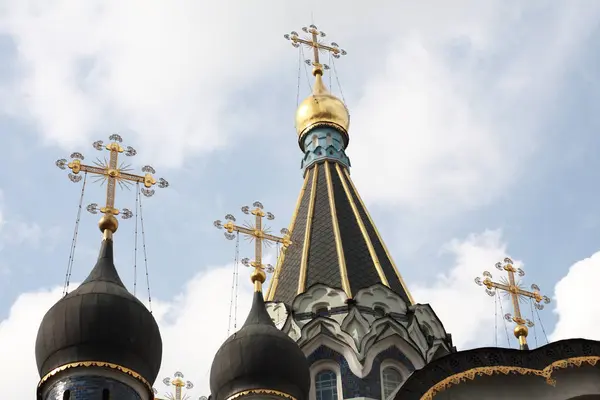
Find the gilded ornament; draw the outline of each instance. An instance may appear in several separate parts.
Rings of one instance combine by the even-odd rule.
[[[484,376],[490,376],[502,374],[507,375],[512,373],[514,374],[539,376],[545,379],[547,384],[555,386],[557,381],[551,377],[555,370],[571,367],[579,367],[585,363],[591,366],[595,366],[600,360],[600,356],[583,356],[581,357],[575,357],[556,361],[541,370],[521,367],[505,366],[480,367],[471,369],[448,377],[437,383],[426,392],[421,398],[421,400],[432,400],[434,396],[443,391],[468,380],[473,380],[477,377]]]
[[[325,33],[321,31],[314,25],[301,29],[309,36],[303,39],[294,31],[283,36],[296,48],[302,45],[311,49],[313,53],[313,60],[304,60],[308,65],[312,65],[315,82],[312,94],[301,103],[296,112],[296,129],[301,143],[308,131],[318,126],[330,126],[343,133],[347,143],[350,118],[348,110],[344,102],[331,94],[326,88],[322,80],[323,70],[330,69],[328,65],[321,63],[319,51],[328,51],[335,59],[347,54],[345,50],[341,49],[337,43],[332,42],[329,46],[319,42],[319,37],[325,37]]]
[[[268,229],[263,227],[263,217],[272,220],[275,218],[272,213],[263,211],[263,204],[257,201],[253,203],[253,209],[247,206],[240,208],[245,214],[254,215],[255,219],[254,225],[239,226],[234,223],[236,220],[232,214],[227,214],[224,218],[228,221],[224,224],[219,220],[214,221],[213,225],[219,229],[224,229],[226,238],[232,240],[236,237],[235,232],[246,235],[255,242],[255,258],[253,262],[246,258],[240,260],[245,266],[255,268],[251,275],[251,281],[254,283],[255,291],[262,291],[262,285],[266,279],[266,272],[272,273],[274,270],[273,266],[269,264],[264,265],[262,262],[262,245],[271,242],[280,243],[284,249],[292,244],[287,228],[281,230],[283,237],[276,236],[269,233]]]
[[[251,395],[268,395],[280,397],[290,400],[296,400],[296,398],[286,393],[277,390],[267,389],[252,389],[250,390],[243,391],[229,397],[227,400],[234,400],[243,397]]]
[[[146,386],[150,393],[153,393],[153,389],[149,382],[138,373],[128,368],[121,366],[117,364],[99,361],[81,361],[63,365],[54,369],[41,378],[41,379],[37,387],[41,387],[41,385],[53,376],[68,369],[74,368],[85,367],[97,367],[115,369],[132,377],[136,379]]]
[[[267,295],[267,300],[272,301],[274,297],[277,287],[281,270],[286,253],[285,251],[282,251],[279,257],[273,278],[270,283]],[[309,179],[309,174],[306,174],[300,193],[297,200],[296,206],[293,213],[290,224],[287,230],[287,233],[289,237],[291,243],[291,236],[295,226],[300,205],[306,189]]]

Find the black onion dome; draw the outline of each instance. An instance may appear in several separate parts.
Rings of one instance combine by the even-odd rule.
[[[143,304],[125,288],[115,268],[113,258],[113,243],[111,239],[103,241],[97,263],[85,281],[75,290],[57,302],[45,315],[39,329],[35,347],[38,370],[42,378],[55,369],[68,364],[86,361],[94,361],[115,364],[133,371],[152,384],[155,380],[160,368],[162,356],[162,342],[158,326],[153,316]]]
[[[310,384],[309,366],[306,358],[296,342],[283,332],[276,328],[266,310],[262,292],[255,292],[252,307],[244,326],[225,341],[218,351],[213,361],[210,376],[210,387],[213,400],[225,400],[241,392],[254,389],[267,389],[279,391],[292,396],[298,400],[304,400],[308,399]]]

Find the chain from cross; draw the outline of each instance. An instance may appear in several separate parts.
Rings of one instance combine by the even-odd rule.
[[[241,260],[246,267],[255,267],[255,273],[272,273],[274,270],[273,266],[269,264],[265,265],[262,263],[263,245],[271,242],[280,243],[284,250],[292,243],[289,235],[289,231],[285,228],[281,230],[282,238],[268,233],[268,228],[263,228],[263,217],[272,220],[275,218],[272,213],[263,211],[263,204],[257,201],[253,203],[253,209],[247,206],[240,208],[244,214],[256,216],[254,224],[247,223],[243,226],[235,225],[236,219],[232,214],[227,214],[224,218],[228,221],[224,224],[219,220],[214,221],[214,226],[219,229],[225,229],[225,237],[231,241],[237,236],[232,232],[237,232],[246,235],[255,242],[255,259],[251,262],[247,257]]]
[[[332,42],[329,46],[319,42],[319,38],[323,38],[327,35],[318,29],[315,25],[309,25],[309,27],[303,27],[302,31],[310,35],[308,38],[301,38],[297,32],[293,31],[289,34],[285,34],[284,38],[291,41],[293,47],[297,48],[301,45],[311,48],[313,52],[313,60],[305,60],[305,63],[314,67],[314,71],[320,71],[329,69],[329,66],[320,62],[319,51],[329,51],[334,58],[340,58],[340,56],[348,54],[345,50],[341,49],[337,43]]]
[[[169,377],[164,378],[162,382],[167,386],[171,386],[171,385],[175,387],[175,394],[169,393],[166,395],[167,399],[172,400],[185,400],[190,399],[190,395],[183,395],[182,390],[184,388],[189,390],[193,388],[194,384],[190,381],[184,381],[184,376],[182,372],[176,371],[173,378]],[[157,389],[153,388],[155,394],[158,393]]]
[[[508,321],[516,322],[517,326],[514,331],[516,337],[519,339],[522,346],[526,346],[527,327],[531,327],[535,324],[530,320],[522,317],[520,306],[520,301],[525,298],[535,300],[534,305],[538,310],[542,310],[545,304],[549,304],[551,300],[546,296],[541,294],[539,286],[535,284],[531,284],[532,291],[524,290],[516,280],[515,274],[522,278],[526,273],[520,268],[515,268],[512,260],[507,257],[501,262],[496,263],[495,266],[498,270],[507,272],[508,279],[502,278],[500,283],[492,281],[492,276],[490,272],[486,271],[483,272],[483,281],[480,277],[474,278],[477,285],[486,287],[486,293],[491,296],[495,296],[497,289],[506,292],[511,298],[514,315],[508,313],[503,316]]]
[[[155,184],[160,188],[165,188],[170,185],[165,179],[161,178],[156,181],[153,175],[155,171],[151,166],[147,165],[142,168],[143,176],[130,173],[131,169],[129,165],[119,164],[119,154],[123,153],[127,156],[131,157],[137,154],[136,150],[129,145],[125,149],[121,146],[122,138],[117,134],[113,134],[108,138],[111,142],[105,146],[102,140],[94,142],[93,147],[99,151],[106,150],[110,152],[109,159],[102,160],[98,159],[94,162],[95,166],[83,164],[84,156],[78,152],[72,153],[70,163],[65,159],[58,159],[55,164],[61,169],[69,168],[71,171],[68,176],[72,182],[76,183],[82,180],[80,172],[89,173],[98,176],[97,181],[107,182],[105,207],[98,208],[98,204],[94,203],[87,206],[88,211],[95,214],[99,211],[106,215],[115,216],[120,214],[124,220],[130,218],[134,215],[129,209],[125,208],[121,211],[115,207],[115,197],[116,185],[127,188],[133,183],[141,183],[145,186],[140,191],[147,197],[151,197],[156,191],[152,188]]]

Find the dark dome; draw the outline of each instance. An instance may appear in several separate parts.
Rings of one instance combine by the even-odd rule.
[[[85,281],[75,290],[57,302],[45,315],[39,329],[35,346],[37,364],[40,377],[45,377],[50,371],[67,364],[85,361],[97,361],[116,364],[136,372],[152,385],[159,371],[162,355],[162,341],[157,324],[153,316],[143,304],[125,288],[115,268],[113,260],[113,242],[109,239],[103,241],[97,263]]]
[[[279,391],[292,396],[299,400],[308,400],[310,385],[310,376],[308,362],[296,342],[283,332],[276,328],[266,310],[262,292],[255,292],[252,308],[243,327],[227,339],[217,352],[212,364],[210,376],[210,387],[213,400],[224,400],[242,391],[256,389],[269,389]]]

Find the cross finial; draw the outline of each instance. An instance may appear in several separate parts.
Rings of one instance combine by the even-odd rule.
[[[486,293],[491,296],[495,295],[497,290],[502,290],[511,297],[514,312],[514,316],[508,313],[504,316],[507,321],[515,322],[517,325],[514,330],[514,334],[519,341],[521,350],[528,350],[527,339],[528,331],[528,327],[532,327],[534,324],[531,320],[522,318],[519,302],[525,298],[529,298],[535,300],[534,306],[540,310],[544,308],[544,304],[549,304],[551,299],[546,296],[541,295],[539,287],[535,284],[531,284],[532,291],[523,290],[519,282],[515,281],[515,273],[522,277],[526,274],[521,268],[514,267],[514,263],[510,258],[506,257],[503,261],[495,264],[496,268],[501,271],[506,271],[509,279],[501,278],[501,283],[493,282],[491,273],[487,271],[483,272],[483,280],[479,277],[475,278],[475,283],[486,288]]]
[[[255,219],[254,223],[245,223],[244,227],[233,224],[237,221],[232,214],[227,214],[224,218],[228,221],[224,224],[219,220],[214,221],[214,226],[220,229],[226,229],[225,237],[231,241],[235,238],[234,231],[246,235],[255,242],[255,258],[252,262],[248,257],[241,260],[245,266],[255,268],[251,275],[251,279],[255,286],[255,291],[262,291],[262,284],[266,279],[266,272],[271,273],[275,270],[271,264],[264,265],[262,262],[262,252],[263,244],[269,244],[270,242],[281,243],[284,251],[291,243],[289,232],[286,228],[281,230],[282,237],[271,235],[268,228],[263,228],[263,217],[272,220],[276,217],[270,212],[265,212],[261,202],[257,201],[253,203],[253,209],[247,206],[241,208],[243,213],[249,215],[254,215]]]
[[[191,396],[182,393],[182,389],[192,389],[195,385],[190,381],[184,381],[184,376],[182,372],[176,371],[173,378],[167,377],[162,380],[163,384],[167,386],[175,386],[175,394],[169,393],[166,394],[166,399],[173,400],[187,400],[191,398]],[[157,394],[158,392],[154,387],[154,393]],[[161,399],[155,398],[159,400]]]
[[[78,152],[72,153],[70,163],[65,159],[58,159],[55,164],[60,168],[64,170],[68,167],[71,171],[68,176],[72,182],[76,183],[82,180],[80,172],[89,173],[99,177],[96,181],[107,182],[105,206],[99,208],[97,203],[93,203],[87,206],[87,211],[96,214],[100,212],[104,214],[99,223],[100,229],[106,238],[110,238],[116,231],[118,227],[117,215],[121,214],[123,219],[131,218],[133,214],[127,207],[120,210],[115,207],[115,193],[117,183],[121,187],[128,187],[134,182],[143,184],[141,191],[146,197],[152,196],[156,191],[152,188],[156,183],[159,188],[166,188],[170,184],[161,177],[157,182],[153,176],[155,170],[148,165],[141,168],[145,175],[135,175],[128,172],[132,169],[124,163],[119,164],[119,154],[123,153],[127,156],[131,157],[137,154],[136,150],[130,146],[123,148],[121,144],[123,140],[119,134],[113,134],[109,136],[110,143],[106,145],[101,140],[93,142],[93,147],[99,151],[107,150],[110,154],[108,160],[97,158],[93,166],[83,164],[84,156]]]
[[[320,62],[319,51],[329,51],[335,59],[347,54],[346,50],[341,49],[337,43],[332,42],[329,46],[319,42],[319,38],[322,38],[326,36],[325,32],[319,30],[313,23],[307,27],[303,27],[301,30],[310,36],[302,39],[297,32],[293,31],[289,34],[285,34],[284,38],[291,41],[293,47],[298,47],[301,45],[311,48],[313,51],[313,60],[305,60],[306,63],[313,66],[313,75],[323,75],[323,69],[329,69],[329,66]]]

